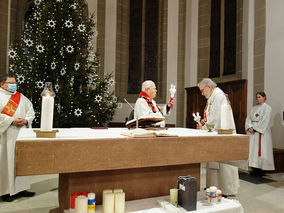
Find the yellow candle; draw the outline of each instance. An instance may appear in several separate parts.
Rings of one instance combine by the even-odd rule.
[[[114,213],[114,193],[113,193],[108,192],[104,194],[103,203],[104,203],[103,208],[103,212],[106,213]]]
[[[177,206],[178,198],[178,189],[177,188],[174,188],[170,189],[170,203],[176,206]]]
[[[115,195],[115,213],[124,213],[125,211],[125,193],[123,192],[116,192]]]

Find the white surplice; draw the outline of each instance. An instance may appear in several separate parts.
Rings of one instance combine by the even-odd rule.
[[[222,193],[226,195],[233,195],[237,194],[239,186],[238,168],[224,163],[213,162],[209,162],[207,166],[207,176],[206,183],[207,187],[214,186],[222,189]],[[206,114],[207,120],[206,124],[214,126],[214,129],[220,129],[221,127],[222,106],[227,102],[227,98],[225,94],[221,89],[217,87],[213,91],[211,95],[207,101],[207,106],[205,110]],[[230,129],[235,129],[234,119],[233,116],[233,112],[229,113],[226,113],[226,120],[227,118],[226,126]]]
[[[253,128],[256,132],[252,135],[248,130],[247,132],[250,137],[250,145],[249,162],[249,166],[252,167],[259,168],[265,170],[273,170],[275,169],[274,165],[273,150],[272,138],[271,133],[270,124],[272,109],[268,104],[264,103],[261,105],[257,105],[253,107],[247,117],[245,126],[246,130]],[[259,142],[261,143],[260,157],[259,154]],[[259,137],[261,133],[261,138]]]
[[[135,104],[134,111],[134,119],[136,119],[142,117],[150,117],[148,118],[160,116],[165,116],[169,115],[170,110],[167,114],[167,109],[166,105],[161,109],[161,113],[159,110],[156,103],[152,98],[152,101],[153,105],[156,110],[156,113],[153,112],[151,107],[148,104],[145,99],[140,97],[141,98],[138,98]],[[165,125],[165,122],[163,121],[160,122],[155,125],[159,125],[162,127],[166,126]]]
[[[25,96],[21,94],[21,99],[16,111],[13,116],[13,117],[0,113],[0,196],[6,194],[12,195],[22,191],[30,188],[29,177],[14,177],[14,169],[15,147],[16,139],[18,135],[20,128],[11,125],[15,117],[25,118],[28,122],[28,126],[31,127],[32,120],[34,119],[35,115],[32,104]],[[2,111],[6,105],[10,98],[15,93],[11,93],[1,88],[0,89],[0,110]]]

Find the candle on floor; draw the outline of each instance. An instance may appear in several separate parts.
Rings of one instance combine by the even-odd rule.
[[[104,204],[104,196],[106,193],[110,193],[114,192],[110,189],[105,189],[104,191],[103,189],[102,196],[102,207]]]
[[[177,206],[178,196],[178,189],[177,188],[174,188],[170,189],[170,203],[176,206]]]
[[[125,211],[125,193],[123,192],[117,192],[114,194],[115,198],[115,202],[114,200],[115,208],[115,213],[124,213]]]
[[[103,206],[103,212],[106,213],[114,213],[114,193],[111,193],[109,192],[104,194],[103,203],[104,203]]]
[[[87,213],[88,205],[88,200],[86,196],[81,195],[79,196],[75,199],[75,213]]]

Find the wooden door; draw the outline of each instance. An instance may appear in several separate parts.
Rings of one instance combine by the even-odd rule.
[[[237,133],[245,133],[245,121],[247,114],[247,80],[238,80],[222,83],[218,83],[218,87],[222,89],[228,96],[231,103],[232,108],[235,122],[236,128]],[[202,96],[200,92],[198,87],[193,87],[185,88],[187,92],[187,107],[186,128],[196,128],[196,123],[193,119],[192,113],[199,112],[202,116],[206,103],[206,98]]]

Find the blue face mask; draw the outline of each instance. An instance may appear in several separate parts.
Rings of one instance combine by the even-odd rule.
[[[17,84],[8,84],[8,91],[12,92],[13,93],[17,91]]]

